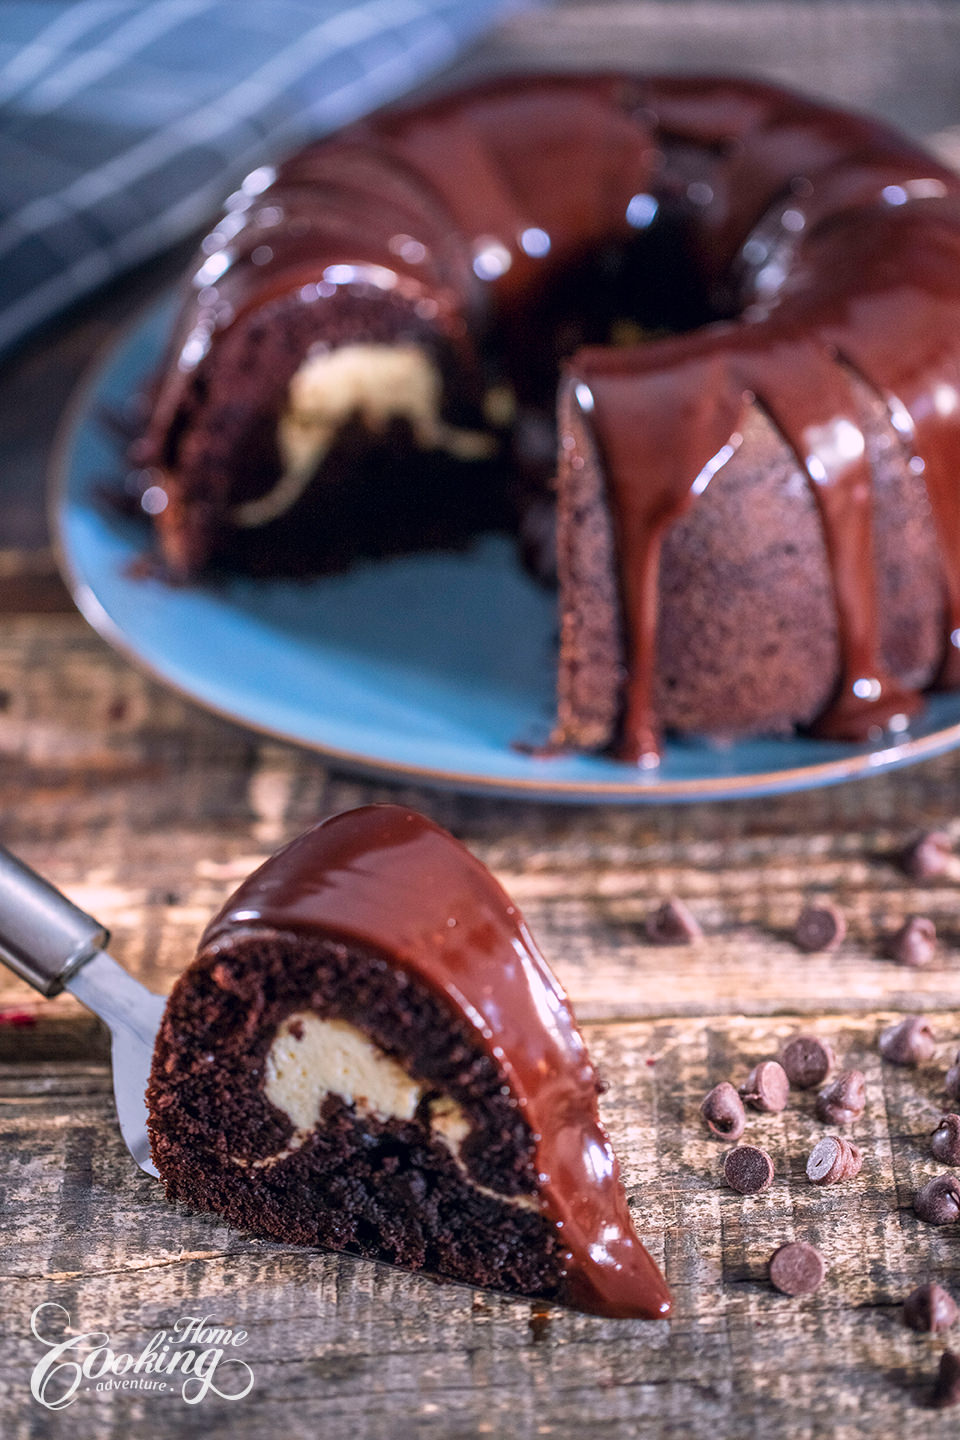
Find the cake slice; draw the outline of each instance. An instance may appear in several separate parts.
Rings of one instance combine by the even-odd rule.
[[[169,1199],[219,1213],[236,1226],[287,1242],[328,1247],[613,1317],[665,1317],[671,1306],[666,1284],[634,1232],[614,1154],[597,1114],[598,1081],[567,1000],[517,911],[490,873],[453,837],[413,810],[383,804],[345,812],[315,827],[280,851],[244,882],[205,931],[198,955],[173,988],[158,1036],[147,1097],[153,1155]]]

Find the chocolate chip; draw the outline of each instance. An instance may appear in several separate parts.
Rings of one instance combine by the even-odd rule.
[[[838,1125],[851,1123],[861,1115],[865,1107],[865,1077],[860,1070],[847,1070],[839,1073],[835,1079],[819,1093],[816,1103],[816,1115],[823,1123]]]
[[[955,1057],[954,1064],[948,1068],[945,1078],[945,1087],[949,1095],[953,1098],[960,1099],[960,1051],[958,1051]]]
[[[913,1290],[903,1303],[903,1322],[914,1331],[925,1333],[939,1333],[953,1326],[960,1313],[950,1294],[936,1283],[926,1283]]]
[[[918,1217],[927,1223],[939,1226],[954,1223],[960,1216],[960,1184],[953,1175],[941,1175],[932,1179],[917,1192],[914,1198],[914,1210]]]
[[[812,1035],[798,1035],[785,1046],[781,1055],[781,1063],[792,1087],[803,1090],[810,1089],[823,1083],[835,1063],[835,1058],[831,1046]]]
[[[941,876],[948,870],[952,853],[952,844],[949,836],[943,832],[924,832],[913,839],[901,853],[899,859],[900,866],[909,877],[916,880],[932,879]]]
[[[764,1113],[778,1113],[786,1107],[789,1094],[789,1082],[783,1067],[776,1061],[768,1060],[762,1062],[752,1069],[746,1081],[740,1088],[740,1094],[745,1103],[755,1110]]]
[[[736,1089],[729,1081],[723,1081],[713,1088],[704,1099],[700,1108],[701,1115],[712,1133],[725,1139],[736,1140],[742,1135],[745,1127],[745,1117],[744,1106]]]
[[[774,1287],[788,1296],[798,1296],[812,1293],[818,1289],[825,1277],[825,1266],[820,1252],[811,1244],[802,1241],[785,1244],[774,1253],[769,1262],[769,1278]]]
[[[648,940],[655,944],[688,944],[702,936],[702,929],[688,908],[682,901],[675,899],[666,899],[659,908],[648,916],[644,926]]]
[[[941,1357],[932,1398],[932,1407],[939,1409],[948,1408],[960,1403],[960,1356],[948,1349]]]
[[[936,930],[934,924],[929,918],[922,916],[911,916],[897,932],[889,940],[887,948],[890,958],[898,963],[907,965],[913,968],[924,968],[932,962],[936,952]]]
[[[825,1137],[816,1144],[807,1161],[806,1172],[808,1179],[815,1184],[835,1184],[841,1178],[845,1165],[844,1151],[840,1140],[832,1137]]]
[[[771,1184],[774,1173],[773,1163],[770,1156],[760,1148],[748,1145],[735,1147],[726,1157],[724,1163],[724,1175],[727,1182],[731,1187],[743,1194],[756,1194],[766,1189]]]
[[[816,1144],[807,1161],[806,1172],[808,1178],[813,1184],[830,1185],[856,1176],[862,1167],[862,1155],[858,1147],[842,1137],[825,1137]]]
[[[853,1179],[860,1173],[863,1163],[862,1152],[858,1146],[849,1141],[843,1141],[847,1148],[847,1160],[842,1179]]]
[[[946,1164],[955,1166],[960,1165],[960,1115],[949,1113],[943,1115],[931,1136],[930,1147],[934,1157]]]
[[[846,932],[846,922],[840,909],[830,901],[822,901],[816,904],[807,904],[799,916],[794,926],[794,940],[799,948],[809,953],[835,949],[842,941]]]
[[[921,1016],[908,1016],[883,1031],[879,1039],[878,1047],[883,1058],[891,1063],[915,1068],[929,1061],[936,1052],[936,1040],[927,1021]]]

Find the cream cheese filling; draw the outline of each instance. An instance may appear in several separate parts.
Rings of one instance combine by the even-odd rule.
[[[264,1091],[271,1103],[288,1117],[295,1131],[282,1151],[254,1160],[232,1155],[231,1163],[248,1168],[267,1168],[288,1157],[304,1144],[316,1127],[325,1096],[335,1094],[359,1111],[381,1119],[413,1120],[428,1088],[413,1080],[395,1060],[370,1041],[358,1028],[341,1019],[325,1019],[310,1010],[290,1014],[279,1026],[266,1057]],[[471,1187],[508,1205],[535,1211],[540,1207],[535,1197],[527,1195],[506,1196],[478,1183],[469,1174],[459,1152],[472,1130],[471,1123],[460,1105],[451,1096],[440,1095],[429,1102],[430,1136],[446,1146]]]
[[[289,1118],[296,1132],[309,1132],[316,1124],[322,1102],[327,1093],[335,1093],[351,1104],[380,1118],[412,1119],[424,1092],[395,1061],[368,1040],[356,1027],[341,1019],[324,1019],[309,1011],[289,1016],[279,1027],[266,1058],[264,1087],[267,1098]]]
[[[286,407],[280,418],[277,435],[282,467],[281,476],[266,494],[233,507],[230,518],[240,528],[258,528],[284,515],[303,494],[339,432],[351,417],[357,416],[371,433],[382,434],[394,417],[408,421],[415,443],[422,449],[442,449],[461,461],[487,458],[494,452],[494,438],[484,433],[450,425],[440,417],[442,382],[439,372],[422,347],[412,344],[363,343],[359,341],[309,355],[290,380]]]

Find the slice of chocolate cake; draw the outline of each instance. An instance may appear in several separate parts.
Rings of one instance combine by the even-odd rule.
[[[153,1156],[170,1199],[218,1212],[236,1226],[293,1243],[324,1246],[615,1317],[665,1317],[671,1302],[662,1276],[634,1233],[616,1161],[597,1113],[598,1082],[566,998],[519,915],[493,877],[453,837],[416,812],[385,804],[339,814],[292,842],[245,881],[206,930],[197,956],[171,994],[156,1046],[148,1099]]]

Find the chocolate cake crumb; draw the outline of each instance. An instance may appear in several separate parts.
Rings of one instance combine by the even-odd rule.
[[[960,1115],[948,1113],[942,1116],[931,1136],[930,1147],[934,1156],[943,1163],[954,1166],[960,1165]]]
[[[936,1040],[928,1022],[922,1016],[908,1016],[883,1031],[879,1039],[878,1046],[881,1055],[888,1062],[902,1066],[916,1068],[932,1059],[936,1049]]]
[[[724,1175],[727,1182],[732,1188],[747,1196],[757,1194],[768,1188],[774,1176],[774,1167],[771,1157],[763,1150],[758,1147],[745,1145],[737,1147],[728,1154],[724,1162]]]
[[[903,1320],[908,1328],[921,1333],[941,1333],[955,1324],[960,1313],[951,1295],[937,1283],[927,1283],[917,1287],[903,1302]]]
[[[714,1087],[703,1100],[700,1109],[700,1113],[711,1132],[718,1137],[731,1140],[739,1139],[745,1129],[745,1118],[744,1105],[735,1087],[729,1081],[723,1081]]]
[[[784,1294],[793,1297],[811,1294],[817,1290],[825,1277],[825,1265],[820,1252],[808,1242],[800,1241],[783,1245],[773,1255],[769,1263],[769,1277],[772,1285]]]
[[[960,1184],[953,1175],[940,1175],[927,1182],[916,1194],[914,1200],[914,1211],[923,1222],[939,1226],[955,1223],[960,1217]]]
[[[768,1060],[761,1063],[752,1069],[746,1081],[740,1088],[740,1094],[745,1103],[755,1110],[764,1113],[780,1113],[786,1106],[789,1094],[789,1081],[783,1067],[776,1061]]]
[[[846,921],[840,909],[830,901],[821,901],[815,904],[808,904],[801,912],[794,926],[794,940],[799,948],[808,953],[833,950],[839,946],[846,933]]]
[[[664,945],[679,944],[688,944],[702,937],[702,928],[683,901],[670,897],[646,918],[645,931],[648,939],[651,943]]]
[[[823,1123],[838,1125],[851,1123],[860,1117],[865,1107],[865,1077],[860,1070],[841,1071],[833,1081],[818,1094],[815,1110],[817,1116]]]
[[[785,1046],[781,1055],[781,1062],[791,1087],[802,1090],[813,1088],[823,1083],[835,1063],[834,1053],[830,1045],[811,1035],[800,1035],[795,1037]]]

